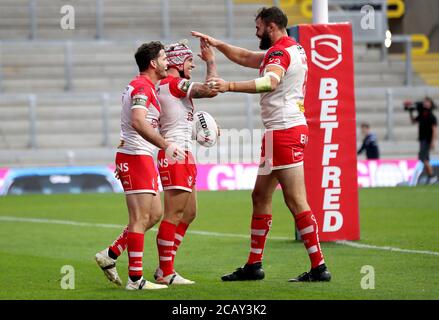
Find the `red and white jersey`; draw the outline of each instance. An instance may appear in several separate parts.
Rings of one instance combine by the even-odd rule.
[[[260,67],[260,76],[262,76],[267,66],[274,65],[283,69],[285,74],[274,91],[261,94],[260,107],[261,105],[261,118],[266,129],[273,130],[284,129],[307,124],[304,114],[304,105],[305,89],[308,69],[307,64],[306,54],[304,50],[298,43],[288,36],[284,36],[275,43],[266,53],[263,61]]]
[[[189,98],[193,83],[187,79],[168,75],[168,77],[160,81],[158,89],[158,97],[161,107],[160,122],[160,134],[168,141],[176,143],[184,149],[190,151],[192,147],[192,133],[194,106],[192,100]]]
[[[120,144],[118,148],[118,152],[136,155],[148,155],[153,156],[157,148],[138,134],[136,130],[132,126],[132,110],[136,108],[146,109],[147,113],[145,120],[151,124],[154,129],[158,130],[158,124],[160,112],[160,105],[158,101],[154,84],[149,79],[144,76],[138,75],[129,84],[126,88],[122,96]]]

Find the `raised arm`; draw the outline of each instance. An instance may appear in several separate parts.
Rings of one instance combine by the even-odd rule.
[[[206,63],[206,81],[211,78],[217,77],[216,64],[214,50],[207,44],[205,40],[201,38],[200,41],[200,47],[201,53],[197,55]],[[215,96],[219,93],[217,91],[207,85],[208,84],[194,82],[189,94],[190,98],[194,99],[201,98],[210,98]]]
[[[418,122],[418,118],[413,115],[413,111],[415,110],[415,107],[413,102],[409,100],[405,100],[403,104],[404,105],[404,109],[409,112],[410,119],[412,124],[414,124]]]
[[[191,34],[195,37],[205,40],[208,45],[216,48],[226,56],[229,60],[242,66],[257,69],[259,69],[260,65],[264,58],[265,54],[262,52],[258,52],[249,50],[239,47],[233,46],[217,39],[202,33],[196,31],[192,31]]]
[[[204,39],[200,38],[200,49],[201,53],[197,55],[206,63],[206,81],[211,78],[218,77],[216,66],[216,62],[214,50],[212,48]]]

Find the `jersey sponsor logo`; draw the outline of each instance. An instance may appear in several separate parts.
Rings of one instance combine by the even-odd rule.
[[[147,96],[143,95],[135,95],[133,98],[132,102],[132,106],[136,106],[134,105],[146,107],[147,102],[148,98]]]
[[[339,64],[342,60],[342,42],[341,37],[335,35],[327,34],[321,34],[323,35],[318,35],[311,38],[311,59],[314,64],[321,68],[325,70],[329,70],[333,68]]]
[[[270,58],[278,56],[283,56],[284,54],[284,52],[280,50],[276,50],[278,51],[274,51],[269,54],[268,58]]]
[[[191,82],[187,80],[183,80],[179,82],[178,87],[180,90],[186,93],[187,93],[191,84]]]

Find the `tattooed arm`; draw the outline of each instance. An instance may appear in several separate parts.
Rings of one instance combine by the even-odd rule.
[[[206,98],[210,98],[215,97],[218,93],[218,91],[211,88],[206,84],[196,82],[192,84],[192,87],[189,95],[191,99]]]

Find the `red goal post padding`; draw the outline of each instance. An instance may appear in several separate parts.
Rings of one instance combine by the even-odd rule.
[[[356,121],[354,87],[353,46],[352,29],[350,23],[337,23],[339,24],[299,25],[289,29],[290,34],[302,45],[306,52],[308,63],[308,74],[305,101],[305,113],[309,128],[309,141],[305,151],[305,175],[308,200],[318,223],[321,241],[356,240],[360,238],[358,196],[356,143]]]

